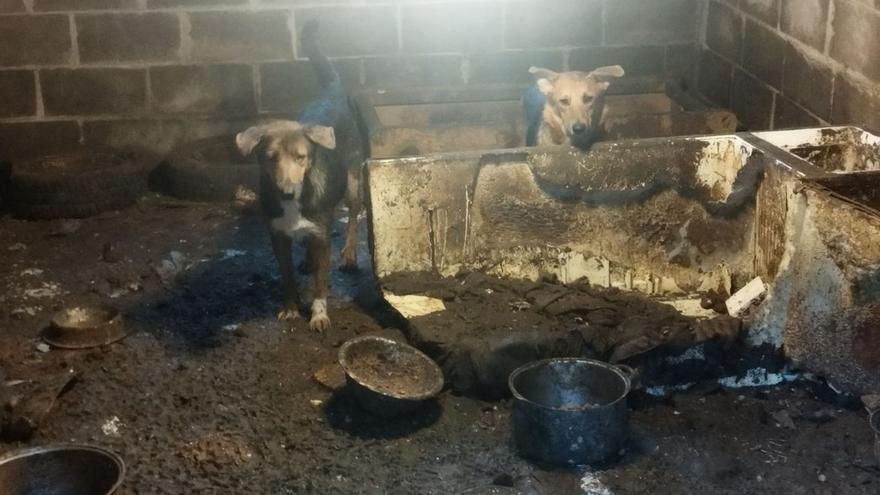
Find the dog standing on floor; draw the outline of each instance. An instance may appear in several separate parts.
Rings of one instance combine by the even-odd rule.
[[[313,301],[311,305],[310,328],[319,331],[327,330],[330,325],[327,309],[330,262],[330,228],[334,220],[335,209],[344,197],[348,207],[348,221],[346,241],[342,253],[343,268],[356,268],[357,220],[362,204],[360,183],[361,167],[366,154],[354,107],[343,88],[339,76],[330,62],[319,50],[316,41],[317,22],[309,22],[302,27],[301,46],[312,65],[322,89],[321,97],[307,106],[295,121],[278,121],[250,128],[236,135],[236,143],[241,153],[247,156],[255,154],[260,165],[260,205],[270,231],[273,249],[280,269],[283,305],[278,315],[280,321],[298,318],[301,301],[298,292],[292,255],[292,241],[305,240],[307,263],[314,280]]]
[[[601,136],[604,131],[605,95],[611,79],[623,77],[624,71],[622,67],[616,65],[598,68],[590,72],[571,71],[567,72],[556,72],[545,68],[531,67],[528,71],[536,77],[536,84],[529,88],[523,98],[523,102],[528,126],[526,142],[527,146],[569,144],[585,150],[590,148]]]

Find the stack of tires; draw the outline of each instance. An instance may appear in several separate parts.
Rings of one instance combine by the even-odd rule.
[[[233,201],[241,187],[256,191],[259,179],[258,167],[254,160],[242,156],[236,146],[234,135],[224,135],[198,140],[182,145],[169,154],[153,175],[152,184],[160,191],[179,199],[208,202],[222,202]]]
[[[11,163],[0,162],[0,200],[17,217],[27,219],[83,218],[129,206],[150,189],[184,200],[210,202],[232,202],[243,187],[255,192],[258,184],[258,166],[253,160],[242,157],[236,147],[234,136],[225,135],[190,142],[178,147],[163,160],[146,150],[108,148],[83,150]]]
[[[92,149],[47,156],[14,163],[10,167],[3,193],[8,207],[18,218],[33,219],[77,218],[92,216],[105,211],[123,208],[132,205],[147,189],[147,177],[157,162],[156,156],[142,150],[126,149]]]

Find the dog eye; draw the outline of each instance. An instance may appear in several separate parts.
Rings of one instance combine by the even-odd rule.
[[[584,95],[583,97],[583,101],[586,105],[587,104],[591,103],[594,99],[594,97],[589,95]]]
[[[570,104],[570,100],[568,97],[564,97],[559,100],[562,105],[567,106]]]

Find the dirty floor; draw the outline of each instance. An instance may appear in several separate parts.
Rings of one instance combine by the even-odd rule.
[[[444,392],[437,403],[410,418],[391,422],[368,416],[345,393],[333,394],[312,379],[314,371],[334,361],[338,346],[352,335],[393,332],[393,321],[378,303],[364,255],[361,274],[334,273],[333,329],[321,335],[310,332],[302,319],[289,328],[275,320],[279,283],[260,217],[230,206],[192,205],[149,196],[132,208],[75,223],[0,220],[0,366],[7,379],[37,379],[75,369],[81,377],[60,399],[33,438],[26,443],[0,443],[0,455],[19,447],[61,442],[85,442],[113,449],[124,457],[129,471],[120,493],[244,493],[607,494],[879,493],[880,479],[865,414],[816,399],[809,387],[797,382],[771,388],[681,393],[668,399],[638,404],[632,415],[631,445],[609,465],[573,470],[545,470],[520,460],[511,449],[510,401],[484,402]],[[52,313],[65,303],[112,301],[123,309],[134,334],[122,342],[99,350],[41,352],[37,335]]]

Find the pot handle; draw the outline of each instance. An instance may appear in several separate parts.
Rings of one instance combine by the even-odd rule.
[[[623,364],[618,363],[614,365],[630,380],[630,382],[632,387],[636,387],[638,382],[640,381],[640,372],[636,369],[630,366]]]

